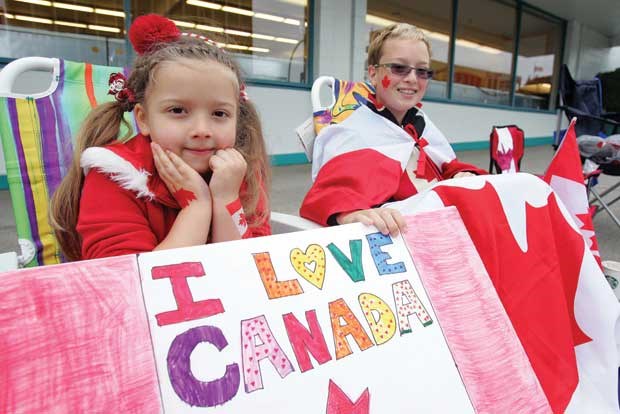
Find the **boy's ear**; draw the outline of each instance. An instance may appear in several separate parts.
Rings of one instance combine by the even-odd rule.
[[[368,73],[369,79],[372,85],[376,88],[377,84],[376,79],[377,68],[375,66],[371,65],[369,65],[368,68]]]
[[[142,104],[139,103],[135,105],[133,110],[137,125],[141,133],[146,136],[150,135],[150,129],[146,120],[146,113],[145,109]]]

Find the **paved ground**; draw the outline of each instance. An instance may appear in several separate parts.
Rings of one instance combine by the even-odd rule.
[[[310,164],[278,167],[273,168],[272,199],[272,206],[274,211],[292,214],[297,214],[301,202],[310,185]],[[620,230],[604,211],[594,217],[594,223],[603,260],[611,260],[620,261]],[[8,191],[0,191],[0,252],[16,250],[17,246],[14,220]],[[540,174],[545,170],[553,154],[553,149],[549,146],[526,148],[526,153],[522,163],[522,170]],[[461,160],[472,163],[484,168],[488,168],[489,158],[488,151],[467,151],[457,154]],[[620,177],[603,177],[597,187],[600,191],[618,181]],[[620,201],[613,206],[614,213],[620,218]],[[620,188],[616,194],[620,195]]]

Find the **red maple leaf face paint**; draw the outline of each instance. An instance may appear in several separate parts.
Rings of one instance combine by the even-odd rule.
[[[384,89],[387,89],[391,83],[391,82],[388,76],[386,74],[383,79],[381,81],[382,85]]]
[[[196,200],[196,198],[195,194],[191,191],[186,190],[182,188],[173,193],[173,196],[175,199],[179,204],[181,208],[183,208],[189,205],[191,201]]]

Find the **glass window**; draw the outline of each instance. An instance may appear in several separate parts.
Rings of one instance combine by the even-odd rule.
[[[235,54],[247,78],[298,83],[306,83],[308,79],[308,11],[307,0],[221,0],[213,1],[191,0],[132,0],[130,13],[134,17],[149,13],[156,13],[164,15],[175,21],[180,30],[206,35]],[[1,58],[16,58],[26,56],[58,57],[104,65],[124,66],[131,64],[131,56],[127,56],[126,45],[124,0],[64,0],[60,2],[44,0],[11,0],[0,3],[0,22],[5,30],[0,31]]]
[[[560,59],[563,24],[533,11],[524,10],[522,16],[518,59],[517,64],[517,76],[515,100],[515,106],[542,109],[550,109],[550,102],[556,101],[549,98],[556,96]]]
[[[71,0],[63,0],[63,2],[54,2],[46,0],[11,0],[2,2],[0,6],[0,21],[3,30],[0,31],[0,58],[16,58],[28,56],[60,57],[77,61],[84,61],[104,65],[126,65],[126,54],[124,38],[124,24],[123,0],[89,1],[78,2]]]
[[[366,28],[366,37],[369,43],[372,38],[385,27],[396,22],[402,22],[412,24],[425,31],[430,41],[432,50],[431,67],[435,72],[434,76],[429,84],[426,95],[428,97],[438,97],[443,98],[447,97],[447,84],[449,69],[448,59],[449,53],[449,43],[451,28],[451,20],[452,0],[418,1],[400,1],[368,0],[367,5]]]
[[[308,64],[308,9],[306,0],[219,0],[213,1],[191,0],[132,0],[132,16],[150,13],[162,14],[175,21],[181,31],[188,31],[204,35],[219,43],[235,55],[247,78],[298,83],[306,83],[309,78],[307,70]]]
[[[512,4],[501,3],[493,0],[459,0],[455,47],[455,62],[453,80],[452,98],[456,100],[475,102],[489,104],[510,105],[511,77],[514,46],[516,18],[516,7]]]

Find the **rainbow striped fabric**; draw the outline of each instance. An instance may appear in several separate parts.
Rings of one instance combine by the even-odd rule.
[[[10,195],[15,216],[18,237],[31,240],[36,247],[36,257],[26,266],[46,265],[60,263],[63,259],[49,222],[49,200],[66,172],[73,158],[73,143],[82,122],[92,108],[98,104],[113,99],[113,95],[108,95],[108,80],[111,73],[122,71],[122,68],[102,66],[59,60],[58,77],[52,81],[56,86],[48,96],[33,98],[0,97],[0,137],[5,158]]]
[[[374,96],[374,89],[370,83],[362,82],[346,81],[335,79],[333,90],[334,104],[330,107],[313,113],[314,127],[317,134],[326,126],[339,123],[343,121],[362,105],[366,105],[367,101]]]

